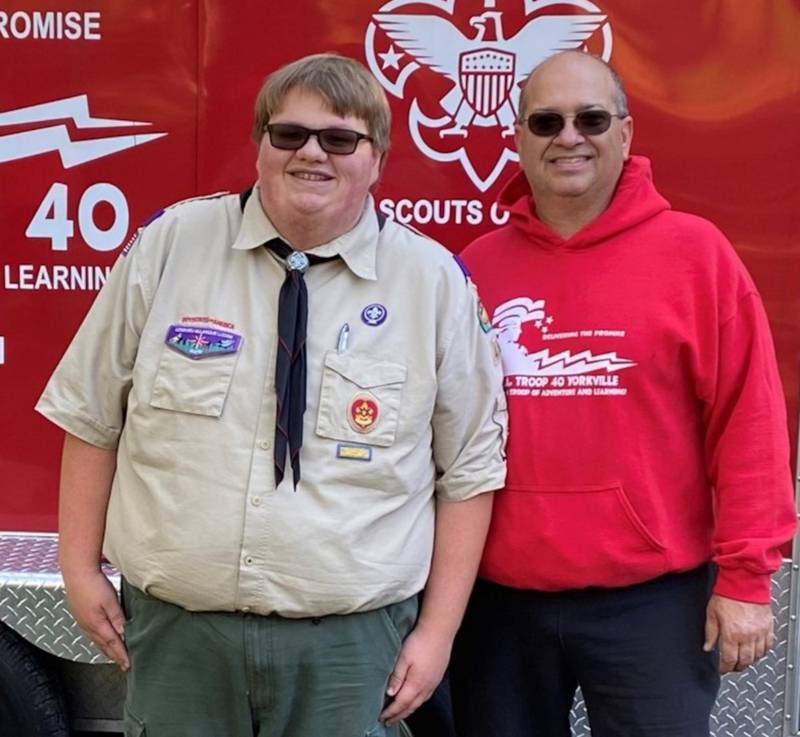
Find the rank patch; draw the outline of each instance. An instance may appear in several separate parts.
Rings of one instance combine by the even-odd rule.
[[[237,353],[243,337],[235,333],[216,329],[173,324],[169,326],[165,341],[169,347],[192,359],[203,359],[218,355]]]
[[[388,312],[386,308],[382,304],[376,303],[372,303],[364,308],[361,314],[361,318],[364,323],[370,326],[379,326],[386,320]]]
[[[378,403],[374,396],[368,393],[360,393],[351,400],[348,411],[348,422],[353,429],[359,433],[368,433],[375,429],[379,420],[380,413]]]
[[[372,453],[372,448],[364,445],[338,443],[336,451],[336,457],[342,459],[356,460],[366,462],[371,461]]]

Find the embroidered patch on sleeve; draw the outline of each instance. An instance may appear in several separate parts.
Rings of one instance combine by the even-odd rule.
[[[489,333],[491,330],[491,321],[487,311],[482,303],[478,292],[477,287],[471,278],[467,277],[467,284],[475,299],[477,306],[477,314],[479,325],[484,333]]]

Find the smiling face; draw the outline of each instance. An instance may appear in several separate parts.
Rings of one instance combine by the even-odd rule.
[[[610,129],[600,135],[583,135],[574,126],[574,114],[584,110],[605,110],[618,115],[614,82],[608,70],[601,62],[585,54],[573,52],[556,55],[542,64],[528,80],[525,93],[525,109],[520,116],[524,121],[533,112],[557,112],[567,117],[565,127],[555,136],[541,137],[531,133],[525,122],[517,126],[515,137],[521,165],[531,186],[537,210],[558,207],[563,210],[565,206],[600,212],[608,205],[629,153],[632,136],[632,118],[612,118]]]
[[[351,155],[329,154],[322,150],[316,137],[311,135],[304,146],[296,150],[284,150],[273,147],[266,131],[260,141],[257,163],[258,181],[263,208],[279,231],[287,236],[305,229],[315,234],[310,243],[292,243],[296,247],[307,247],[330,241],[351,229],[359,219],[369,192],[380,176],[381,155],[369,141],[360,141]],[[270,123],[291,123],[311,129],[342,128],[368,134],[367,125],[363,120],[350,116],[341,117],[331,111],[322,97],[315,93],[297,88],[289,91],[280,110],[270,118]]]

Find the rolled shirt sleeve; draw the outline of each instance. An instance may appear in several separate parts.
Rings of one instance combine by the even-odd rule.
[[[152,296],[138,266],[137,257],[142,244],[138,243],[134,249],[118,258],[99,294],[48,383],[36,406],[36,410],[65,431],[97,447],[112,449],[116,447],[124,422],[127,400],[142,327],[146,319]]]
[[[460,273],[454,263],[456,273],[451,277],[462,282],[454,286],[437,367],[438,391],[431,423],[433,430],[433,452],[437,475],[435,490],[437,498],[446,501],[461,501],[481,493],[502,488],[505,480],[505,442],[507,431],[507,412],[500,355],[493,334],[487,331],[489,326],[475,287],[469,278]]]

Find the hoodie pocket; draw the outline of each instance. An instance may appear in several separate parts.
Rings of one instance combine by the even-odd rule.
[[[491,531],[484,556],[482,575],[505,585],[543,590],[557,590],[583,588],[590,586],[615,587],[627,585],[658,576],[670,569],[666,548],[644,524],[620,484],[563,487],[512,485],[496,496]]]

